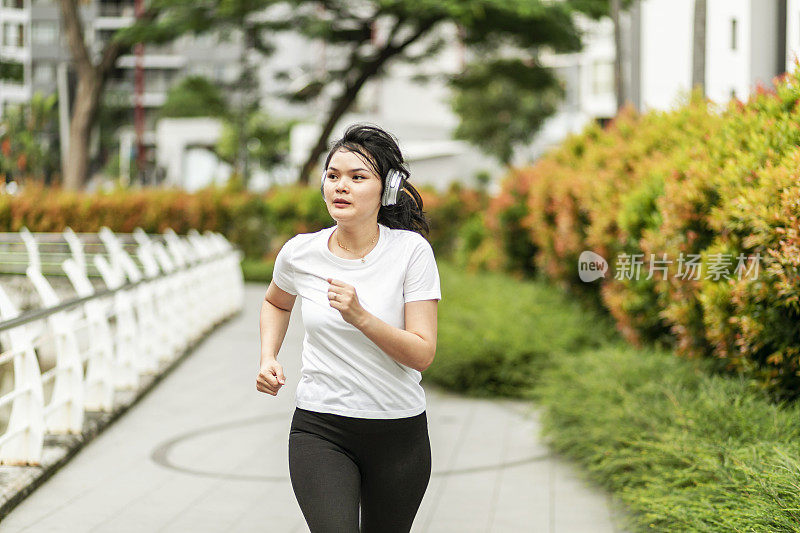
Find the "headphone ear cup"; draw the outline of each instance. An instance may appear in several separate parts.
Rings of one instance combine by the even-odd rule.
[[[405,182],[403,175],[398,169],[393,169],[389,171],[385,180],[385,185],[381,203],[385,206],[391,205],[395,205]]]

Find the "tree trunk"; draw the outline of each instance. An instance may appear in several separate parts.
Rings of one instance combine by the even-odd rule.
[[[421,24],[413,34],[400,44],[394,45],[389,42],[381,49],[375,59],[365,64],[357,78],[351,83],[346,84],[344,92],[333,102],[322,130],[306,161],[302,166],[298,178],[298,183],[305,185],[309,184],[309,176],[311,171],[316,164],[321,154],[325,151],[329,136],[338,121],[354,102],[364,83],[377,74],[381,66],[392,57],[400,53],[408,46],[430,30],[438,21],[434,19]]]
[[[706,45],[706,0],[695,0],[694,8],[693,31],[692,79],[692,87],[700,90],[702,95],[705,96],[705,67]]]
[[[88,79],[81,78],[78,83],[73,102],[73,109],[69,132],[69,148],[63,184],[64,188],[70,190],[81,190],[87,178],[90,155],[90,135],[100,103],[102,93],[101,84],[95,77]]]
[[[99,108],[107,75],[114,66],[118,57],[130,51],[131,44],[124,45],[114,41],[109,42],[102,51],[100,59],[96,65],[92,62],[85,40],[83,25],[78,11],[77,0],[60,0],[61,19],[68,44],[77,74],[78,81],[73,101],[72,117],[70,123],[68,155],[64,171],[63,188],[75,190],[82,188],[88,176],[90,136]],[[160,9],[151,7],[140,17],[138,21],[153,21]]]
[[[298,180],[300,184],[307,185],[309,181],[309,176],[311,171],[321,155],[325,151],[328,139],[333,129],[340,118],[350,107],[355,100],[359,90],[364,82],[356,86],[348,86],[340,97],[334,102],[332,107],[328,114],[328,118],[319,136],[306,161],[301,168]]]

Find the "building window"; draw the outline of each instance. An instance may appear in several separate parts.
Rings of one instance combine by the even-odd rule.
[[[731,50],[737,50],[737,19],[732,17],[731,22]]]
[[[603,95],[613,93],[613,63],[609,62],[598,62],[593,63],[591,82],[592,94],[597,95]]]
[[[24,38],[24,25],[17,23],[6,23],[3,27],[3,45],[7,46],[24,47],[25,43]]]
[[[563,103],[564,108],[570,110],[577,110],[579,107],[578,94],[579,74],[577,66],[568,66],[566,67],[556,67],[553,70],[559,80],[560,85],[564,88],[565,92]]]
[[[2,5],[4,7],[19,9],[24,9],[24,0],[3,0]]]
[[[95,34],[96,38],[96,43],[103,46],[109,43],[118,30],[114,29],[99,29],[101,30],[96,30]]]
[[[37,21],[32,23],[31,34],[32,43],[39,45],[56,45],[58,40],[58,25],[56,21]]]

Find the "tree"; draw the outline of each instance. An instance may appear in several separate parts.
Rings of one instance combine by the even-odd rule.
[[[506,50],[506,58],[484,53],[478,54],[478,58],[467,64],[463,72],[449,80],[452,91],[451,105],[460,121],[453,136],[472,143],[505,164],[509,164],[515,147],[530,143],[546,119],[557,111],[564,93],[561,83],[555,75],[536,60],[535,50]],[[610,16],[612,7],[610,0],[569,0],[565,3],[576,13],[580,13],[595,20]],[[617,79],[621,82],[621,59],[617,56]],[[625,99],[618,82],[616,92],[618,98]],[[626,8],[630,6],[632,0],[626,0],[621,4]]]
[[[286,162],[288,158],[289,148],[289,134],[294,122],[278,120],[264,112],[259,110],[248,116],[243,131],[239,133],[237,125],[229,121],[225,122],[222,134],[216,148],[217,157],[231,164],[235,163],[243,144],[247,159],[257,161],[260,167],[264,169],[269,169]]]
[[[166,101],[159,111],[159,117],[199,117],[208,116],[221,118],[223,122],[223,129],[215,151],[218,158],[234,166],[242,155],[243,148],[248,161],[257,161],[261,168],[268,169],[287,161],[289,150],[289,133],[294,122],[278,120],[256,107],[250,106],[246,108],[247,114],[242,122],[237,112],[232,114],[230,107],[223,96],[221,89],[203,76],[188,76],[171,88],[168,92]]]
[[[169,89],[165,102],[159,110],[159,117],[200,117],[204,116],[225,117],[230,113],[229,107],[223,96],[222,91],[208,79],[202,76],[188,76]]]
[[[555,112],[563,96],[563,90],[558,80],[551,71],[535,63],[527,63],[517,59],[488,62],[474,62],[467,66],[464,72],[452,80],[451,85],[454,89],[451,103],[454,111],[461,120],[454,133],[455,137],[472,143],[487,153],[496,157],[504,164],[510,163],[515,145],[528,143],[540,128],[545,119]]]
[[[86,42],[82,22],[78,15],[78,0],[59,0],[62,21],[68,44],[77,74],[77,84],[73,101],[70,124],[68,153],[63,186],[69,189],[79,189],[86,180],[89,162],[89,138],[96,119],[107,78],[118,57],[129,51],[133,43],[124,43],[113,39],[105,45],[96,61],[92,58]],[[151,8],[144,14],[143,20],[153,20],[158,12],[158,8]]]
[[[220,27],[236,27],[242,19],[241,13],[256,12],[272,4],[274,0],[212,0],[204,3],[193,0],[152,0],[133,25],[119,30],[101,49],[96,59],[91,56],[78,10],[78,0],[59,0],[62,21],[77,76],[77,84],[73,101],[69,137],[69,147],[64,183],[65,188],[79,189],[86,180],[89,161],[89,139],[92,128],[95,123],[108,76],[120,56],[129,53],[136,43],[164,44],[186,33],[199,34]],[[260,39],[258,32],[254,31],[253,46],[267,52],[271,47]],[[254,30],[258,29],[259,25],[253,25]]]
[[[491,53],[496,53],[508,46],[529,52],[529,59],[542,46],[565,52],[579,50],[580,38],[572,20],[571,2],[552,2],[544,0],[366,0],[357,4],[343,0],[292,0],[286,3],[292,8],[287,16],[268,25],[275,31],[294,30],[311,39],[318,39],[343,49],[343,63],[318,75],[311,76],[305,88],[294,96],[300,100],[308,100],[319,96],[323,88],[333,83],[338,91],[331,100],[318,138],[300,171],[299,181],[305,183],[318,160],[336,123],[353,104],[366,82],[382,76],[390,64],[401,62],[415,62],[435,55],[442,47],[442,39],[436,36],[436,29],[446,23],[454,23],[463,29],[463,40],[466,45]],[[388,38],[378,40],[373,32],[376,21],[386,25]],[[411,53],[413,43],[422,49]]]

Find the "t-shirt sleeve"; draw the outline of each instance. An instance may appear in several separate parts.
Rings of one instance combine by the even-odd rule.
[[[433,250],[429,242],[423,238],[414,240],[403,287],[405,302],[433,299],[441,300],[440,283],[438,270]]]
[[[293,295],[297,295],[297,291],[295,283],[295,272],[292,261],[292,249],[295,241],[293,237],[287,241],[282,247],[276,257],[274,265],[272,279],[276,286],[288,293]]]

